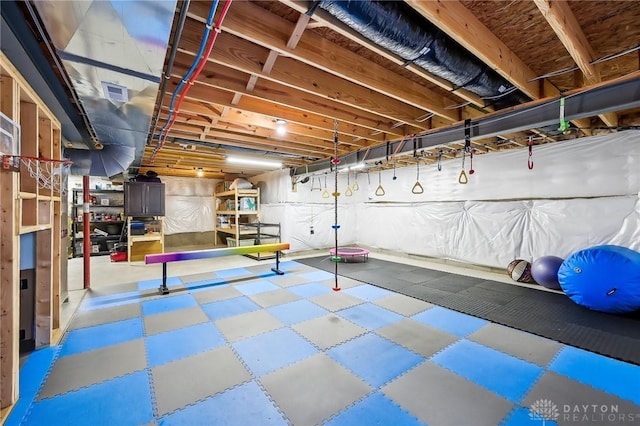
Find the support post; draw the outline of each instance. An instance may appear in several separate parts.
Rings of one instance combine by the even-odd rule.
[[[280,251],[276,251],[276,267],[271,269],[274,272],[278,275],[284,275],[284,272],[279,269],[280,258],[279,260]]]
[[[163,295],[169,294],[169,290],[167,286],[167,263],[163,261],[162,266],[162,284],[159,288],[159,293]]]
[[[83,289],[90,289],[90,264],[91,250],[90,207],[89,209],[90,201],[90,190],[89,192],[90,181],[89,176],[83,176],[83,262],[84,280]]]

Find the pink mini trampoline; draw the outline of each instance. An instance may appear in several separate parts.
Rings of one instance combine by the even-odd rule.
[[[369,250],[359,247],[338,247],[337,252],[335,248],[330,249],[330,254],[335,257],[336,255],[342,259],[343,259],[346,263],[347,259],[352,259],[358,257],[362,257],[364,263],[368,258]]]

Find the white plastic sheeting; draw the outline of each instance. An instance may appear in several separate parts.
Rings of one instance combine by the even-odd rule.
[[[533,171],[527,168],[527,148],[474,156],[474,172],[466,186],[458,183],[463,159],[443,161],[441,171],[433,164],[420,167],[419,180],[424,189],[424,194],[412,194],[411,190],[417,179],[416,167],[403,168],[393,171],[362,173],[356,175],[360,189],[346,198],[347,174],[339,173],[339,245],[355,244],[407,253],[431,256],[496,267],[504,267],[515,258],[533,259],[545,255],[564,257],[578,250],[598,244],[614,244],[640,251],[640,131],[628,131],[610,135],[591,137],[533,147]],[[285,171],[279,171],[258,176],[253,182],[261,182],[263,221],[282,223],[283,241],[290,242],[292,251],[333,246],[333,197],[323,198],[324,189],[334,192],[333,175],[321,176],[316,175],[315,186],[323,189],[311,191],[311,180],[305,184],[299,183],[293,193],[291,179]],[[375,196],[379,181],[386,195]],[[352,187],[356,178],[352,173],[348,180]],[[315,234],[310,236],[309,227],[313,221]],[[470,163],[468,156],[464,165],[468,173]]]
[[[213,231],[214,214],[213,197],[216,180],[200,178],[162,177],[162,181],[165,185],[165,216],[164,220],[165,230],[165,235],[193,232],[200,232]]]

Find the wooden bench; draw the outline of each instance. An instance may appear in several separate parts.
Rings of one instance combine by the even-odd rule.
[[[290,248],[290,243],[274,243],[272,244],[267,244],[247,246],[224,248],[165,253],[151,254],[145,255],[145,264],[150,264],[163,263],[163,277],[162,284],[159,288],[160,294],[168,294],[167,281],[167,263],[171,262],[211,258],[232,255],[242,255],[251,253],[266,252],[276,252],[276,266],[270,270],[281,276],[285,273],[279,270],[280,252]]]

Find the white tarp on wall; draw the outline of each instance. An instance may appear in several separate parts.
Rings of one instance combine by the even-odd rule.
[[[394,171],[360,173],[357,178],[360,189],[350,197],[344,196],[348,179],[351,187],[356,179],[354,175],[339,174],[339,245],[355,244],[407,253],[433,256],[495,267],[503,267],[515,258],[531,259],[545,255],[566,256],[580,249],[600,244],[617,244],[640,251],[640,131],[628,131],[610,135],[591,137],[533,147],[533,171],[527,168],[527,148],[474,156],[474,172],[466,186],[458,183],[462,163],[460,158],[442,162],[442,172],[433,165],[420,167],[420,181],[425,193],[419,195],[410,193],[418,175],[415,167],[399,169]],[[333,246],[333,198],[322,198],[323,190],[334,191],[333,175],[316,175],[313,186],[323,188],[311,192],[312,181],[297,184],[295,193],[288,172],[280,171],[258,176],[254,181],[261,182],[263,201],[262,209],[271,222],[282,222],[284,241],[289,241],[293,251]],[[385,196],[374,195],[380,182],[384,190]],[[314,236],[308,230],[314,222]],[[465,165],[468,173],[469,163],[468,156]]]
[[[162,176],[162,181],[165,185],[165,215],[164,222],[166,235],[191,232],[200,232],[213,231],[214,212],[213,203],[213,194],[217,180],[200,178],[166,177]]]

